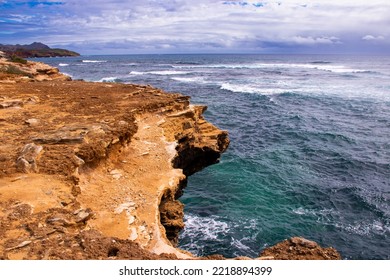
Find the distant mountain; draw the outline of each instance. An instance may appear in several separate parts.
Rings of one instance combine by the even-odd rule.
[[[14,45],[4,45],[0,44],[0,51],[3,51],[10,55],[14,55],[25,58],[30,57],[53,57],[76,56],[81,56],[78,53],[64,49],[55,48],[51,48],[43,43],[35,42],[29,45],[22,45],[18,44]]]

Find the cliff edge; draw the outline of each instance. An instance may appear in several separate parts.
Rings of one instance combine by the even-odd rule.
[[[177,94],[169,94],[149,86],[95,83],[72,81],[51,68],[42,79],[42,64],[29,62],[26,66],[4,61],[0,65],[7,69],[11,66],[20,70],[16,73],[7,73],[0,77],[0,239],[0,251],[3,259],[91,258],[128,257],[123,246],[134,246],[145,251],[147,256],[140,255],[136,258],[155,258],[159,255],[170,254],[170,258],[189,258],[193,256],[174,247],[178,233],[184,225],[182,206],[177,200],[186,181],[186,175],[218,161],[219,156],[229,145],[228,134],[205,121],[202,115],[206,107],[190,105],[188,97]],[[93,256],[85,252],[88,236],[99,246],[108,242],[105,253],[97,254],[92,248]]]
[[[211,164],[216,163],[229,144],[228,134],[209,123],[202,116],[207,107],[191,105],[187,96],[170,93],[148,86],[72,81],[55,68],[38,63],[12,63],[3,56],[0,60],[0,259],[193,259],[197,257],[176,247],[179,232],[183,227],[183,205],[177,200],[186,184],[187,176]]]

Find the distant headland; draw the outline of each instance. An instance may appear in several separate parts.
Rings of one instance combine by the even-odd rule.
[[[22,45],[18,44],[14,45],[6,45],[0,44],[0,50],[10,55],[26,58],[31,57],[57,57],[76,56],[80,56],[80,54],[76,52],[64,49],[56,48],[51,48],[43,43],[37,42],[27,45]]]

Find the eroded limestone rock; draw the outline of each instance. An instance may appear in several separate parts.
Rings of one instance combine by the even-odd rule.
[[[309,240],[302,237],[292,237],[292,238],[281,242],[271,247],[265,249],[260,255],[260,259],[292,260],[337,260],[342,259],[340,255],[335,249],[331,247],[327,248],[322,247],[315,242]]]
[[[37,162],[42,151],[43,151],[43,147],[35,144],[36,143],[29,143],[24,146],[20,153],[20,155],[16,161],[16,165],[19,172],[29,173],[32,172],[38,172],[38,169]]]

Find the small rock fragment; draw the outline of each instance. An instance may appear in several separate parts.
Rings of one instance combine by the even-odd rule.
[[[31,241],[23,241],[23,242],[16,246],[15,247],[7,248],[6,251],[10,251],[16,249],[22,248],[30,244],[31,243],[33,242]]]
[[[30,126],[35,126],[39,124],[41,122],[37,119],[34,118],[30,119],[29,119],[24,122]]]
[[[90,219],[91,217],[92,219],[92,211],[89,209],[81,209],[74,215],[77,215],[76,222],[77,223],[85,222],[86,221]]]
[[[290,240],[291,243],[295,245],[300,245],[307,248],[314,248],[319,244],[315,243],[317,242],[311,241],[302,237],[292,237]]]
[[[16,164],[18,171],[26,173],[34,172],[38,172],[37,163],[37,161],[43,149],[44,148],[33,143],[30,143],[25,145],[21,151],[19,156],[16,162]]]

